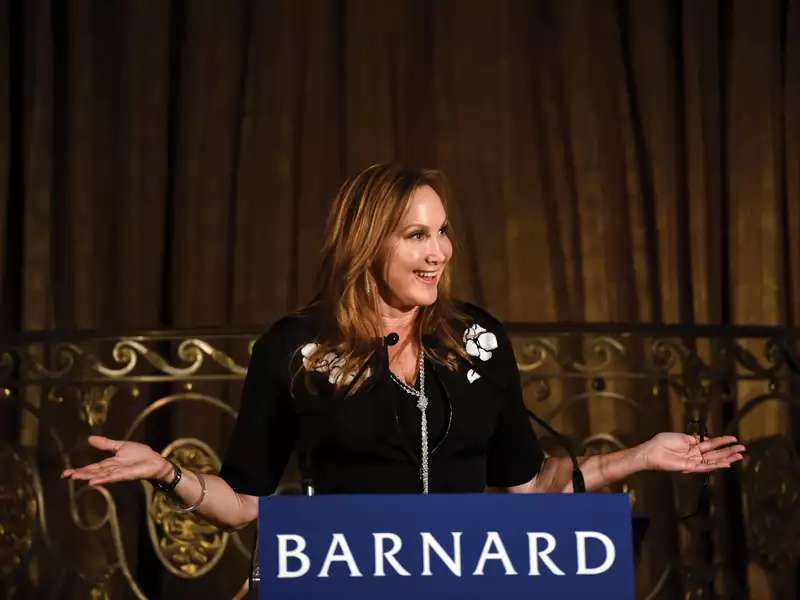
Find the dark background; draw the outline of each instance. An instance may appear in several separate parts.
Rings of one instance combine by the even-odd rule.
[[[796,1],[428,1],[30,1],[0,0],[0,65],[0,272],[3,331],[62,328],[139,328],[266,323],[311,297],[321,231],[329,200],[345,176],[378,161],[394,160],[444,169],[455,191],[454,217],[464,243],[457,256],[457,290],[507,320],[786,324],[796,322],[800,264],[800,95],[800,9]]]
[[[183,1],[0,0],[0,335],[32,330],[97,329],[123,332],[135,329],[252,326],[259,328],[311,298],[321,234],[330,199],[345,176],[376,162],[393,160],[443,169],[454,191],[452,215],[461,243],[456,254],[456,294],[478,303],[506,321],[798,325],[800,313],[800,3],[795,0],[548,0],[526,1],[431,0]],[[750,438],[787,430],[786,407],[767,407],[748,425]],[[196,415],[176,411],[158,439],[204,424],[218,440],[220,432]],[[26,421],[2,423],[5,438],[26,438]],[[147,402],[143,397],[117,409],[132,414]],[[748,570],[755,590],[767,588]]]

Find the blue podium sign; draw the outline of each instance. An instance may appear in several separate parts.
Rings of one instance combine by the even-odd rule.
[[[594,597],[634,600],[631,516],[628,496],[619,494],[537,495],[489,494],[435,495],[270,496],[259,499],[259,522],[260,597],[271,600],[321,598],[409,599],[486,598],[493,596],[540,598],[569,598]]]

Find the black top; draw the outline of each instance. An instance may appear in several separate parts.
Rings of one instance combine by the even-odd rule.
[[[428,399],[426,414],[429,450],[433,449],[444,437],[450,417],[450,408],[439,381],[433,375],[431,362],[426,359],[425,364],[425,394]],[[397,412],[400,428],[410,447],[415,449],[415,454],[419,461],[421,454],[421,414],[417,406],[418,398],[403,390],[395,381],[389,394],[393,404],[392,408]],[[419,391],[419,375],[415,382],[414,389]]]
[[[334,397],[329,372],[313,373],[307,385],[302,366],[302,349],[319,337],[320,323],[312,314],[282,318],[255,342],[243,391],[240,412],[220,474],[236,492],[255,495],[273,494],[292,450],[297,450],[306,477],[312,478],[317,493],[419,493],[423,487],[420,478],[419,413],[412,400],[389,377],[385,358],[370,366],[370,377],[357,393],[347,398]],[[460,325],[471,363],[461,360],[456,371],[426,360],[426,390],[429,394],[429,492],[483,492],[486,486],[506,487],[528,482],[539,470],[544,457],[524,411],[519,375],[510,342],[498,321],[473,305],[461,305],[460,309],[470,320]]]

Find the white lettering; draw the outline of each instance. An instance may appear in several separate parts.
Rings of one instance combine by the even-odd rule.
[[[607,571],[613,564],[615,560],[615,547],[611,539],[607,536],[599,532],[591,531],[576,531],[577,555],[578,568],[576,574],[579,575],[596,575]],[[591,538],[598,540],[604,545],[606,554],[605,560],[600,566],[588,568],[586,565],[586,540]]]
[[[328,577],[331,563],[336,562],[345,562],[349,568],[351,577],[361,577],[362,573],[359,570],[345,537],[343,533],[333,533],[332,540],[322,567],[317,577]]]
[[[545,532],[527,532],[529,544],[529,557],[530,565],[529,576],[540,576],[539,565],[539,560],[541,560],[553,574],[563,576],[565,574],[554,562],[548,555],[556,548],[556,540],[553,535]],[[545,549],[540,551],[538,548],[538,542],[542,538],[546,543]]]
[[[577,560],[576,575],[599,575],[611,569],[616,560],[616,549],[611,538],[597,531],[575,531]],[[304,577],[312,567],[310,558],[306,552],[307,542],[301,534],[277,534],[278,574],[279,579]],[[433,553],[456,577],[462,577],[462,553],[461,549],[462,531],[450,532],[452,539],[452,548],[445,549],[431,532],[420,532],[422,544],[422,576],[432,576],[432,557]],[[387,568],[400,576],[411,576],[410,572],[400,562],[399,555],[403,547],[403,540],[398,534],[387,532],[372,532],[374,547],[374,577],[385,577]],[[554,535],[546,532],[528,532],[529,576],[540,576],[545,569],[556,576],[564,576],[565,572],[554,561],[552,555],[558,545]],[[328,578],[333,563],[343,563],[348,567],[350,577],[364,577],[343,533],[333,533],[325,558],[317,576],[321,578]],[[472,575],[483,576],[488,561],[501,561],[506,576],[518,575],[498,531],[488,531],[476,565]],[[605,554],[598,565],[588,566],[587,547],[591,539],[601,543]],[[600,554],[593,552],[593,562],[599,560]]]
[[[503,564],[506,575],[515,575],[517,574],[509,558],[501,538],[497,531],[487,532],[486,540],[473,575],[484,575],[484,567],[487,560],[500,560]],[[496,550],[490,551],[491,546]]]
[[[452,558],[444,549],[430,532],[421,532],[423,559],[423,567],[422,576],[431,576],[431,551],[432,549],[454,575],[461,578],[461,546],[460,541],[462,532],[451,532],[453,539],[453,553]]]
[[[293,534],[277,534],[278,548],[278,557],[279,567],[278,578],[294,578],[303,576],[309,571],[310,565],[310,561],[307,555],[303,551],[306,546],[306,541],[302,536]],[[290,571],[287,565],[289,557],[299,560],[300,566],[297,570]],[[288,546],[289,541],[294,542],[295,547],[289,551]]]
[[[374,542],[375,564],[375,570],[374,575],[377,577],[385,577],[384,558],[398,574],[405,576],[410,576],[410,574],[399,562],[394,556],[402,549],[402,541],[400,537],[393,533],[373,533]],[[384,548],[384,541],[391,541],[392,547],[387,552]]]

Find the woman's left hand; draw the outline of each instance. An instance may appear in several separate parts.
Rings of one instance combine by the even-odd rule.
[[[721,436],[709,438],[701,442],[694,436],[680,433],[664,432],[656,435],[640,446],[644,468],[648,470],[679,471],[683,473],[704,473],[727,467],[743,458],[744,445],[738,444],[736,436]]]

